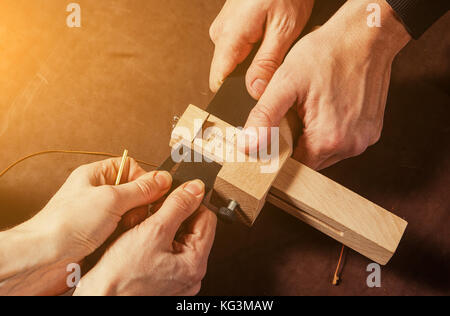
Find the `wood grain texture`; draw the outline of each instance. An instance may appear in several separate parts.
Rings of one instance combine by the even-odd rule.
[[[194,140],[187,139],[192,145],[194,149],[223,166],[216,180],[215,189],[221,198],[233,198],[241,205],[242,211],[240,219],[249,226],[253,224],[266,200],[283,210],[349,247],[380,264],[386,264],[391,258],[395,252],[407,226],[407,222],[337,183],[291,158],[286,157],[285,163],[278,174],[261,174],[258,169],[258,163],[223,163],[224,147],[216,144],[235,143],[235,137],[226,137],[225,128],[233,128],[227,123],[210,114],[204,122],[202,133],[198,133]],[[185,113],[189,119],[181,119],[177,125],[192,129],[192,119],[197,112],[200,118],[206,117],[207,113],[190,105],[189,110]],[[269,186],[270,194],[265,190]],[[287,145],[290,138],[285,138]]]
[[[189,105],[184,114],[180,117],[175,129],[172,131],[171,138],[170,146],[173,147],[177,144],[185,144],[189,145],[193,143],[196,137],[202,130],[204,124],[209,115],[208,113],[193,105]]]
[[[279,154],[272,160],[268,163],[263,161],[259,158],[255,162],[249,161],[248,155],[245,162],[239,162],[235,160],[230,161],[226,159],[216,179],[214,187],[214,193],[222,200],[228,202],[233,199],[239,203],[240,214],[245,224],[252,226],[259,214],[265,203],[266,197],[279,172],[287,160],[292,154],[292,147],[281,137],[279,137]],[[233,152],[239,152],[236,148]],[[233,147],[236,143],[237,142],[233,142]]]
[[[252,158],[239,151],[237,147],[237,138],[240,132],[238,129],[214,116],[190,104],[176,126],[170,143],[173,148],[178,143],[193,146],[194,150],[202,153],[206,157],[222,164],[222,168],[216,178],[212,199],[216,201],[216,204],[227,205],[230,200],[236,200],[239,204],[238,213],[241,221],[251,227],[265,204],[266,197],[281,168],[292,153],[291,140],[286,141],[284,137],[279,137],[279,154],[274,161],[263,161],[257,157]],[[288,129],[287,123],[285,129],[291,139],[291,133]],[[192,133],[182,133],[177,131],[188,131]]]
[[[291,206],[291,207],[280,207],[292,215],[303,220],[304,216],[301,211],[293,212],[292,207],[303,210],[320,225],[312,225],[309,221],[304,221],[333,238],[378,263],[384,265],[389,261],[396,250],[407,226],[407,222],[319,173],[292,159],[289,159],[272,186],[271,193],[275,196]]]

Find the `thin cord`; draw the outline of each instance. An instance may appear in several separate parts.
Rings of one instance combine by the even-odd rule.
[[[342,247],[339,259],[334,276],[332,283],[333,285],[337,286],[340,280],[339,272],[343,255],[345,249],[345,245],[342,245]]]
[[[0,172],[0,178],[3,176],[14,167],[20,163],[31,158],[42,155],[51,154],[72,154],[89,155],[109,157],[114,157],[112,158],[119,157],[119,156],[114,154],[102,152],[77,151],[73,150],[49,150],[45,151],[42,151],[31,154],[24,157],[16,161]],[[158,166],[152,163],[144,162],[146,161],[138,160],[136,158],[136,162],[148,166],[155,168],[159,167]]]

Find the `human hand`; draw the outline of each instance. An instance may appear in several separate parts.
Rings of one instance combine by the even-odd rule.
[[[171,187],[171,175],[166,172],[155,172],[147,173],[132,159],[128,159],[123,173],[121,186],[114,186],[121,159],[111,159],[80,167],[73,172],[61,188],[40,213],[28,221],[0,235],[0,249],[16,260],[10,260],[0,255],[0,292],[11,294],[44,294],[48,295],[61,294],[66,290],[67,264],[80,262],[102,245],[121,223],[124,229],[131,227],[145,219],[148,211],[146,206],[162,197]]]
[[[411,38],[388,4],[382,0],[349,0],[324,26],[301,39],[290,52],[248,118],[246,127],[267,127],[278,126],[286,113],[291,107],[295,106],[304,129],[294,152],[294,158],[315,169],[322,169],[344,159],[360,154],[380,139],[393,59]],[[371,28],[366,24],[367,14],[366,10],[368,3],[378,2],[381,7],[381,28]],[[259,145],[263,145],[267,141],[256,134],[254,128],[248,128],[247,133],[249,138],[254,140],[246,150],[255,151]]]
[[[81,281],[81,286],[75,291],[74,295],[156,295],[160,296],[173,295],[196,295],[200,289],[202,280],[206,272],[207,262],[214,238],[217,220],[215,215],[201,204],[205,189],[204,185],[201,181],[197,180],[185,184],[178,188],[169,196],[156,213],[146,220],[120,237],[108,250],[98,263]],[[182,233],[176,236],[181,224],[190,217]]]
[[[210,28],[210,36],[215,45],[215,50],[210,73],[210,87],[213,92],[217,92],[225,79],[250,53],[254,45],[262,39],[262,43],[247,73],[246,79],[247,89],[252,97],[259,99],[273,75],[282,62],[290,47],[298,37],[309,19],[315,0],[288,0],[284,1],[274,0],[254,0],[250,1],[234,0],[228,0]]]

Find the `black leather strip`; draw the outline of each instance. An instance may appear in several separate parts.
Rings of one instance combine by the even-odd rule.
[[[215,96],[210,104],[206,109],[207,112],[215,116],[236,127],[243,126],[251,110],[257,102],[248,94],[245,83],[245,72],[253,58],[254,54],[248,57],[247,61],[238,66],[237,68],[224,83],[221,88]],[[205,184],[207,192],[211,191],[214,185],[215,180],[220,170],[221,166],[216,163],[209,163],[205,161],[201,162],[182,162],[177,166],[176,171],[172,173],[173,179],[173,189],[186,182],[195,179],[201,179]],[[170,156],[161,166],[159,170],[166,170],[170,172],[174,167],[175,164]]]

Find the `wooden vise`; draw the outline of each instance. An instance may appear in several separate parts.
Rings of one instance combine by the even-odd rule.
[[[252,226],[266,201],[274,205],[372,260],[383,265],[387,264],[395,252],[407,226],[407,222],[328,178],[291,158],[293,143],[288,124],[284,124],[280,129],[279,164],[275,172],[261,173],[261,167],[268,163],[260,160],[252,161],[248,156],[244,163],[236,159],[229,160],[223,158],[229,155],[238,155],[238,150],[225,151],[236,147],[236,141],[239,130],[229,124],[197,107],[190,105],[177,123],[171,138],[170,147],[175,148],[180,144],[187,146],[205,157],[223,165],[216,179],[210,201],[213,206],[232,200],[238,202],[238,219],[248,226]]]

